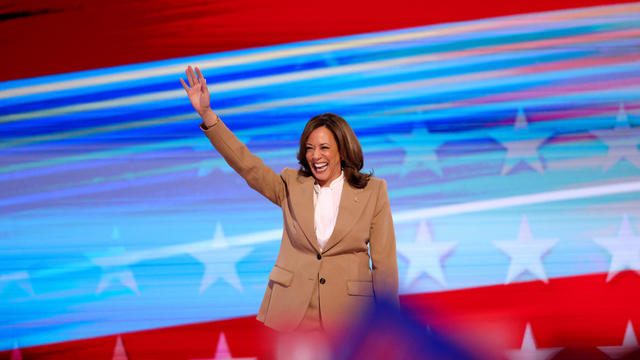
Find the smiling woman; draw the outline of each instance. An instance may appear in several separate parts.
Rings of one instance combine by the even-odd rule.
[[[326,186],[340,175],[341,171],[345,171],[345,176],[350,185],[360,189],[367,185],[371,174],[364,174],[360,172],[363,166],[363,153],[359,142],[352,129],[342,117],[329,113],[318,115],[309,120],[300,138],[300,147],[298,155],[298,160],[301,166],[301,175],[308,176],[313,176],[322,187]]]
[[[304,159],[306,160],[306,166],[310,168],[311,172],[318,183],[322,187],[327,186],[338,177],[341,173],[342,168],[341,163],[341,158],[338,149],[338,145],[332,132],[325,127],[319,127],[312,131],[309,135],[306,141],[304,141],[305,151]]]
[[[194,108],[202,118],[201,129],[230,166],[245,179],[249,186],[283,209],[284,229],[278,258],[269,276],[269,282],[257,318],[269,327],[281,331],[299,330],[308,331],[337,331],[347,324],[353,315],[381,300],[398,304],[398,277],[395,236],[385,181],[360,172],[363,166],[363,155],[360,144],[348,123],[340,116],[328,113],[312,117],[301,134],[298,160],[301,166],[299,170],[285,169],[278,175],[256,156],[231,132],[210,107],[210,97],[205,79],[199,69],[188,67],[186,72],[188,83],[180,79]]]

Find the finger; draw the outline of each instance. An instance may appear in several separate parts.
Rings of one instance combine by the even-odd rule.
[[[196,85],[200,83],[201,82],[194,70],[192,67],[191,71],[193,79]],[[196,68],[197,70],[197,67]]]
[[[206,83],[206,78],[203,77],[202,80],[203,78],[203,84],[204,90],[203,88],[204,93],[208,96],[209,95],[209,91]]]
[[[183,87],[187,93],[188,95],[189,93],[189,88],[186,84],[184,80],[181,78],[180,77],[180,81]]]
[[[193,88],[195,84],[194,76],[192,67],[190,66],[188,66],[187,71],[187,76],[190,87]]]
[[[197,73],[199,78],[198,77],[199,82],[203,82],[204,80],[204,76],[203,76],[201,71],[200,71],[199,67],[196,66],[195,69]]]

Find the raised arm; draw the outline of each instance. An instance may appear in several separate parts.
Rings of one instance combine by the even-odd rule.
[[[260,158],[250,153],[249,149],[231,132],[210,107],[210,96],[205,79],[198,67],[194,70],[190,65],[186,71],[188,86],[182,78],[180,80],[194,108],[202,118],[203,122],[200,126],[202,130],[230,166],[240,175],[244,178],[248,185],[279,206],[281,206],[285,192],[285,186],[282,178],[269,167],[265,165]]]

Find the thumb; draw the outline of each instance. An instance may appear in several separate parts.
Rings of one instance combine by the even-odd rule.
[[[203,77],[203,92],[207,95],[209,95],[209,92],[208,87],[206,82],[206,78]]]

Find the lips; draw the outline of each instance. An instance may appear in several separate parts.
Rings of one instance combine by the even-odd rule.
[[[328,163],[317,163],[313,165],[317,173],[318,172],[322,172],[326,170],[328,166]]]

